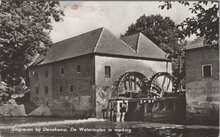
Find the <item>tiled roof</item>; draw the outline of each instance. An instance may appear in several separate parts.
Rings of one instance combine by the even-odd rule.
[[[128,44],[126,40],[123,41],[115,36],[108,30],[104,28],[101,28],[94,30],[74,37],[55,43],[49,50],[46,55],[47,56],[41,55],[31,64],[34,65],[40,65],[54,62],[59,61],[84,55],[92,53],[97,53],[115,55],[129,56],[134,57],[142,57],[151,58],[162,59],[166,59],[165,53],[158,47],[152,42],[142,34],[138,34],[138,38],[136,35],[130,37],[130,44],[129,42]],[[138,41],[138,45],[137,47],[133,46],[134,42],[131,41]],[[135,48],[138,50],[136,53]]]
[[[102,31],[102,28],[101,28],[94,30],[77,36],[61,41],[56,43],[50,48],[45,56],[42,55],[37,58],[32,65],[38,65],[50,63],[66,59],[79,56],[81,55],[88,54],[93,52],[95,48]]]
[[[126,43],[133,49],[137,52],[138,43],[139,39],[139,34],[141,33],[137,33],[135,34],[126,36],[121,38],[125,43]]]
[[[167,57],[165,56],[168,55],[155,44],[149,39],[141,33],[135,33],[137,34],[130,35],[123,38],[121,39],[123,40],[136,51],[139,55],[139,56],[151,58],[158,58],[162,59]]]
[[[105,29],[104,28],[100,36],[99,41],[98,41],[94,51],[96,53],[105,53],[115,55],[134,56],[138,56],[138,54],[136,53],[127,45],[120,39],[113,35],[109,30]]]

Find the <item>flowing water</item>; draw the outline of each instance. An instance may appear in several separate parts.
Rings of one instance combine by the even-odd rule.
[[[97,119],[93,118],[89,119],[76,120],[60,118],[42,117],[12,117],[10,118],[0,118],[0,137],[218,137],[219,133],[219,128],[216,126],[187,125],[167,124],[162,123],[142,122],[111,122],[101,119]]]

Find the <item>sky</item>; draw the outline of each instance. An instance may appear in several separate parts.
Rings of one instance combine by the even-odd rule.
[[[146,16],[159,14],[165,17],[170,17],[176,24],[180,23],[188,17],[195,16],[187,9],[190,8],[177,3],[177,2],[173,3],[172,9],[168,10],[161,10],[158,6],[164,3],[157,1],[105,1],[107,2],[101,1],[61,1],[61,7],[63,8],[65,16],[63,18],[64,20],[60,22],[52,22],[53,29],[50,35],[53,42],[57,42],[89,31],[102,27],[104,27],[111,31],[115,35],[118,37],[122,34],[124,34],[128,28],[128,26],[135,22],[141,16],[145,14]]]

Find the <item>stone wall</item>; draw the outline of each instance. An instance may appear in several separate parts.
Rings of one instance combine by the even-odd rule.
[[[10,104],[5,104],[1,106],[0,107],[0,116],[26,116],[26,113],[24,105]]]
[[[96,87],[96,117],[100,118],[104,116],[103,115],[102,110],[107,108],[108,106],[108,102],[109,98],[111,98],[116,97],[114,93],[115,92],[114,88],[109,86],[104,86],[102,87],[98,86],[100,87]]]
[[[84,118],[93,117],[95,116],[94,107],[94,102],[95,102],[93,97],[91,96],[61,96],[58,98],[54,98],[53,103],[53,107],[52,105],[51,110],[52,114],[56,116],[67,117]]]
[[[187,113],[187,119],[194,122],[199,123],[205,124],[209,123],[210,124],[214,124],[218,123],[219,109],[219,55],[218,50],[207,48],[200,48],[198,49],[187,50],[186,53],[186,91]],[[202,77],[202,65],[206,65],[204,64],[211,64],[212,66],[212,77],[210,78],[206,78]]]

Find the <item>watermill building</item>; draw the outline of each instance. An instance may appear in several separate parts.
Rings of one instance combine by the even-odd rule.
[[[38,105],[46,104],[50,107],[53,115],[66,116],[98,117],[102,116],[102,109],[106,107],[107,102],[109,98],[118,96],[115,85],[121,77],[129,73],[134,73],[137,75],[143,75],[147,78],[151,78],[156,72],[165,72],[172,73],[171,61],[167,58],[167,54],[141,33],[134,34],[120,39],[115,36],[108,30],[104,28],[100,28],[83,34],[55,43],[47,53],[38,57],[29,68],[30,84],[30,101]],[[141,80],[133,76],[130,79],[119,84],[120,88],[123,92],[127,92],[132,93],[139,92],[138,85]]]

